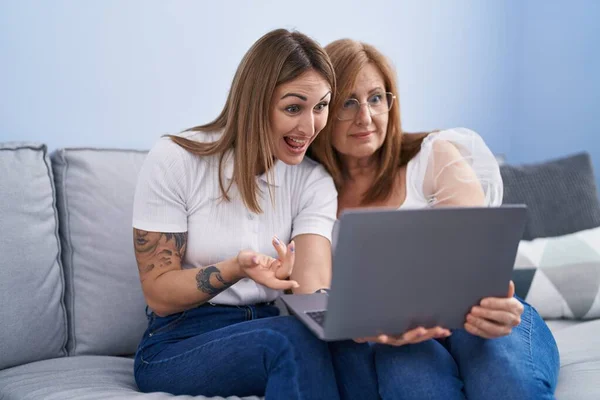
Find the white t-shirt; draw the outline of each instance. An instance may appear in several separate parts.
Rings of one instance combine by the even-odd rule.
[[[332,179],[322,166],[307,158],[297,166],[289,166],[278,160],[274,166],[272,183],[275,202],[271,202],[266,174],[256,178],[262,194],[259,199],[263,214],[256,214],[246,209],[235,184],[229,190],[230,202],[221,199],[218,176],[218,156],[199,157],[182,148],[167,138],[161,138],[149,153],[139,174],[134,200],[133,227],[142,230],[160,232],[188,232],[187,247],[183,262],[183,268],[193,268],[210,265],[236,256],[240,250],[249,249],[275,257],[276,252],[271,243],[274,234],[286,243],[300,234],[318,234],[330,240],[337,209],[337,193]],[[213,298],[211,302],[219,304],[240,305],[271,301],[279,296],[281,292],[262,286],[249,279],[243,279]],[[220,135],[201,132],[187,132],[180,135],[196,141],[209,142],[216,141]],[[233,175],[233,159],[231,151],[224,160],[223,182],[226,188]]]

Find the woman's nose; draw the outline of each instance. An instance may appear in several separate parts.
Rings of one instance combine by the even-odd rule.
[[[307,113],[301,120],[300,125],[299,127],[301,132],[307,135],[313,136],[315,132],[315,119],[313,113]]]
[[[355,120],[357,124],[362,126],[370,124],[372,119],[370,110],[368,106],[368,102],[367,104],[363,103],[364,104],[361,104],[357,112],[357,114]]]

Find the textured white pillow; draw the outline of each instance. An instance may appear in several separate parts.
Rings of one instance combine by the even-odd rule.
[[[535,273],[525,300],[537,309],[540,315],[544,318],[591,319],[600,317],[600,227],[561,236],[549,238],[540,238],[529,241],[521,241],[519,246],[515,263],[515,269],[536,268]]]

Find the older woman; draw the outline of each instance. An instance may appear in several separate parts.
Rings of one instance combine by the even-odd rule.
[[[454,206],[496,206],[502,203],[502,182],[497,163],[482,139],[473,131],[462,128],[419,134],[404,134],[401,128],[396,80],[390,64],[380,52],[370,45],[350,40],[337,40],[326,47],[336,73],[338,89],[331,105],[330,121],[310,148],[312,157],[324,165],[333,178],[338,192],[338,214],[346,209],[363,207],[402,208]],[[428,399],[551,399],[556,385],[559,365],[557,347],[549,329],[533,308],[514,296],[514,286],[511,281],[505,298],[485,298],[467,314],[463,330],[450,331],[441,327],[420,327],[397,337],[382,335],[378,337],[357,339],[359,343],[343,342],[331,344],[335,363],[347,368],[336,368],[342,398]],[[402,268],[399,264],[389,268]]]

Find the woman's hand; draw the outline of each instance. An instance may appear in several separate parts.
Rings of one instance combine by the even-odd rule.
[[[467,316],[464,328],[470,333],[485,338],[496,338],[508,335],[511,333],[513,327],[517,326],[521,321],[521,316],[524,310],[522,303],[514,297],[515,288],[514,283],[510,280],[508,295],[506,298],[485,298],[481,301],[479,306],[474,306],[471,311]]]
[[[436,339],[445,338],[451,335],[450,330],[438,326],[436,327],[427,329],[423,327],[418,327],[414,329],[410,330],[399,336],[385,335],[379,335],[374,337],[370,337],[355,339],[355,342],[361,343],[368,342],[380,343],[395,346],[400,346],[410,344],[415,344],[432,339]]]
[[[242,275],[251,279],[260,284],[276,290],[288,290],[299,286],[297,281],[287,280],[291,274],[293,269],[295,257],[295,245],[293,241],[287,246],[280,241],[277,237],[274,237],[272,243],[278,254],[278,259],[248,250],[243,250],[238,254],[237,259]]]

